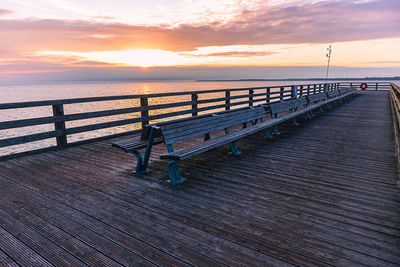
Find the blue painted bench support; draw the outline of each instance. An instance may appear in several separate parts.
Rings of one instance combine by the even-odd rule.
[[[149,135],[147,140],[141,140],[133,141],[122,143],[113,143],[112,146],[120,149],[125,152],[133,154],[137,159],[137,163],[136,168],[134,172],[136,174],[143,174],[148,172],[147,168],[152,148],[152,145],[162,143],[162,138],[158,137],[159,138],[154,138],[154,134],[152,129],[150,129]],[[146,148],[145,153],[143,157],[139,150],[145,148]]]

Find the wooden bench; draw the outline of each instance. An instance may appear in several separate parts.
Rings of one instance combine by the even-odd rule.
[[[320,112],[323,112],[323,106],[325,105],[328,98],[327,94],[325,93],[319,93],[315,94],[307,95],[306,97],[308,101],[308,105],[311,107],[315,107],[313,109],[319,108]],[[311,110],[311,114],[314,115],[312,112]]]
[[[152,127],[152,130],[160,130],[163,140],[167,148],[168,153],[160,155],[160,159],[169,159],[167,166],[168,175],[172,184],[178,184],[184,181],[179,171],[178,162],[207,151],[226,144],[229,144],[233,155],[238,155],[240,154],[235,141],[251,134],[264,130],[267,138],[271,138],[268,128],[274,124],[274,121],[263,121],[266,114],[264,107],[259,106],[254,108],[241,110],[237,112],[224,114],[203,118],[166,125],[159,127]],[[221,130],[225,131],[224,135],[209,139],[205,138],[204,141],[199,142],[194,139],[195,144],[176,151],[173,147],[174,143],[181,141],[186,141],[193,138],[204,135],[210,137],[210,134]],[[241,129],[231,132],[230,128],[239,125],[243,125]]]
[[[343,99],[349,99],[351,97],[351,93],[349,92],[348,88],[340,88],[338,89],[340,96],[343,96]]]
[[[347,88],[340,88],[340,89],[326,92],[330,103],[337,105],[341,102],[357,94],[357,91],[352,88],[351,89]]]
[[[233,110],[225,111],[217,112],[219,113],[201,115],[193,117],[183,118],[162,122],[155,124],[146,125],[141,134],[140,139],[136,139],[126,140],[125,141],[112,143],[112,146],[122,150],[127,153],[133,154],[137,159],[137,163],[136,168],[134,172],[136,174],[143,174],[148,172],[147,168],[149,160],[151,154],[152,146],[158,144],[163,143],[163,139],[160,132],[156,130],[162,126],[189,121],[199,120],[200,119],[222,114],[238,112],[242,110],[248,109],[251,107],[246,107],[244,108],[240,108]],[[144,156],[143,157],[139,150],[145,148],[146,148]],[[150,132],[153,128],[153,132],[150,136]],[[204,138],[207,139],[207,134]]]
[[[358,92],[356,88],[354,87],[350,87],[349,86],[348,91],[351,95],[351,97],[353,97],[359,94],[358,93]]]
[[[327,91],[326,93],[328,97],[329,101],[328,100],[328,105],[326,105],[330,108],[333,108],[332,104],[336,106],[343,100],[344,96],[343,94],[341,97],[339,90],[333,90],[331,91]]]
[[[137,163],[136,168],[134,172],[136,174],[142,174],[146,173],[151,151],[153,145],[162,143],[163,141],[161,137],[156,138],[152,137],[147,140],[130,140],[122,142],[112,143],[112,146],[120,149],[127,153],[130,153],[134,155],[137,159]],[[146,151],[144,157],[142,155],[139,151],[139,150],[145,148],[146,148]]]
[[[312,118],[311,109],[306,107],[308,106],[308,100],[303,97],[300,98],[292,99],[279,102],[271,103],[264,106],[270,111],[271,119],[277,118],[279,113],[284,112],[290,112],[280,117],[282,119],[285,121],[291,119],[296,127],[298,124],[295,117],[305,114],[308,118]],[[278,126],[274,124],[273,130],[276,135],[279,135]],[[303,108],[299,110],[299,108]]]

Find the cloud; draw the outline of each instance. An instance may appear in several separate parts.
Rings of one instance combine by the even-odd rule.
[[[139,81],[162,80],[189,80],[212,79],[245,79],[278,78],[310,78],[321,77],[325,70],[325,66],[297,67],[290,67],[286,66],[276,67],[253,67],[249,66],[235,67],[158,67],[147,69],[131,67],[106,67],[100,68],[80,67],[62,71],[54,66],[51,73],[46,72],[43,64],[43,68],[34,72],[24,72],[9,74],[0,72],[0,84],[25,83],[71,82],[110,81]],[[333,67],[330,72],[332,77],[350,77],[383,76],[398,76],[400,68],[355,68]],[[229,87],[228,83],[225,87]]]
[[[183,24],[172,28],[168,25],[150,26],[141,26],[118,23],[105,23],[94,21],[41,19],[1,20],[0,35],[2,41],[0,48],[13,48],[27,53],[37,51],[72,51],[77,52],[123,50],[143,48],[148,49],[159,49],[173,51],[191,51],[198,47],[207,46],[278,44],[322,43],[399,37],[400,33],[399,29],[400,21],[398,14],[400,7],[400,0],[381,0],[383,1],[359,2],[330,1],[285,7],[267,5],[257,10],[245,10],[227,22],[217,22],[200,25]]]
[[[277,54],[276,52],[257,52],[247,51],[241,52],[235,51],[232,51],[228,52],[220,52],[205,54],[197,54],[183,53],[179,53],[180,55],[190,57],[247,57],[262,56],[266,56],[270,55]]]
[[[113,20],[117,18],[112,16],[96,15],[98,16],[92,16],[90,17],[94,19],[105,20]]]
[[[14,11],[6,9],[0,9],[0,17],[14,13]]]

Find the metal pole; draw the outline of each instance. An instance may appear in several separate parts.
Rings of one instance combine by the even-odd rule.
[[[328,61],[327,65],[326,76],[325,83],[327,83],[329,68],[331,55],[332,49],[330,44],[329,47],[327,49],[328,53],[327,51],[326,57],[328,57]]]

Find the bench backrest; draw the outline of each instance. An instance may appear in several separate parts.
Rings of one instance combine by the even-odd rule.
[[[186,140],[187,139],[198,136],[203,135],[234,126],[240,124],[259,119],[264,118],[266,115],[265,109],[261,106],[249,109],[245,109],[235,112],[227,113],[219,115],[190,120],[162,126],[160,128],[165,144],[168,145],[178,141]]]
[[[229,113],[233,113],[241,111],[242,110],[249,109],[252,107],[241,107],[243,108],[239,108],[230,110],[221,111],[214,113],[212,113],[190,117],[181,118],[173,120],[163,121],[165,122],[159,122],[152,124],[150,124],[146,125],[141,134],[141,140],[148,140],[149,135],[150,133],[150,129],[155,126],[155,129],[161,128],[163,126],[182,122],[194,120],[198,120],[201,118],[211,117],[215,115],[219,115]],[[161,135],[160,131],[156,130],[153,133],[154,138],[160,137]]]
[[[301,107],[307,105],[308,103],[307,99],[303,97],[299,98],[284,101],[272,103],[268,105],[270,111],[272,116],[284,111],[288,111],[296,109],[299,107]]]
[[[326,92],[329,99],[330,98],[334,98],[338,96],[339,96],[339,92],[338,90],[334,90],[332,91],[328,91]]]
[[[310,104],[313,103],[326,100],[327,98],[327,97],[326,93],[316,93],[318,94],[314,94],[308,95],[306,96],[308,100],[308,101]]]
[[[346,93],[348,93],[348,89],[346,88],[340,88],[339,90],[338,88],[340,95],[348,94]]]

